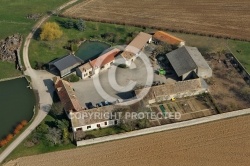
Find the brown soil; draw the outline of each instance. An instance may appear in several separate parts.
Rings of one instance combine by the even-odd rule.
[[[198,166],[202,165],[235,166],[235,165],[248,166],[250,162],[250,124],[250,116],[243,116],[241,117],[233,118],[196,126],[169,131],[143,136],[89,146],[75,149],[39,155],[20,158],[6,164],[6,166],[11,166],[15,165],[24,166],[30,165],[41,166],[56,166],[54,165],[66,166],[70,165],[79,166],[85,165],[92,166],[100,165],[105,166],[117,165],[122,166],[134,165],[139,166],[153,165],[151,166],[162,165],[179,165]]]
[[[246,82],[245,82],[243,78],[233,66],[230,62],[226,62],[227,58],[222,53],[220,56],[217,54],[216,54],[208,56],[210,57],[210,65],[213,70],[213,77],[207,81],[209,85],[210,92],[214,99],[215,99],[215,103],[220,107],[221,112],[226,112],[231,111],[248,108],[250,107],[250,102],[242,96],[241,97],[240,91],[243,87],[248,86]]]
[[[250,40],[250,11],[249,13],[250,5],[250,0],[241,0],[237,1],[233,0],[225,0],[221,1],[215,0],[181,0],[177,1],[169,0],[115,0],[117,1],[109,0],[88,0],[81,3],[77,4],[64,12],[63,15],[68,17],[83,18],[87,20],[92,20],[106,22],[125,24],[135,25],[165,29],[182,31],[201,34],[208,34],[218,36],[225,36],[234,38]]]

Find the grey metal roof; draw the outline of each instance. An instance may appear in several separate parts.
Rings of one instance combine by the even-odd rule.
[[[79,65],[83,63],[83,62],[84,61],[79,58],[75,56],[71,55],[66,55],[68,56],[65,56],[57,60],[53,61],[53,65],[60,71],[65,70],[63,69],[70,68],[72,66],[77,65],[75,64]]]
[[[186,73],[191,71],[197,68],[197,66],[190,54],[197,54],[198,49],[189,49],[192,47],[183,46],[185,47],[178,48],[178,49],[171,52],[167,54],[166,55],[169,61],[174,69],[176,73],[179,77]]]
[[[194,61],[198,67],[199,68],[208,69],[206,70],[211,70],[211,69],[206,61],[202,55],[196,47],[186,47],[187,50]]]

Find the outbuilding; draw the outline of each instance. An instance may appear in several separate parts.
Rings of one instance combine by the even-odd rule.
[[[212,70],[204,58],[196,47],[192,47],[184,46],[167,54],[166,53],[167,58],[169,61],[175,72],[181,79],[182,80],[186,80],[191,78],[195,76],[197,76],[201,78],[208,78],[212,76]]]
[[[59,72],[60,76],[63,77],[75,71],[76,68],[82,64],[83,64],[84,61],[77,57],[73,55],[67,55],[63,57],[55,60],[49,63],[49,70],[51,71],[55,71],[55,70]]]

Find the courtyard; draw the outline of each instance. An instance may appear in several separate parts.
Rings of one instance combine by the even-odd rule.
[[[110,102],[117,102],[113,99],[121,100],[122,101],[134,97],[133,89],[144,87],[146,85],[147,77],[153,77],[152,84],[160,84],[173,83],[177,81],[170,77],[162,76],[158,75],[155,71],[153,71],[151,76],[147,73],[146,66],[152,66],[152,64],[144,64],[140,58],[137,58],[129,68],[120,68],[113,65],[110,69],[102,72],[94,78],[90,78],[78,81],[80,82],[71,83],[82,106],[87,105],[85,104],[91,102],[94,106],[98,103],[102,102],[106,100]],[[161,68],[155,63],[151,69],[154,70],[157,68]],[[99,79],[100,86],[95,85],[95,79]],[[103,95],[102,91],[105,91],[106,95]],[[108,94],[112,99],[107,96]]]

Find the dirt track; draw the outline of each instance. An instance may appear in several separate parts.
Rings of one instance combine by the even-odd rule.
[[[243,116],[241,117],[224,120],[212,123],[159,133],[138,137],[117,141],[94,145],[71,150],[57,152],[34,156],[20,158],[6,164],[6,166],[11,166],[15,165],[24,166],[30,165],[43,166],[56,166],[54,165],[66,166],[70,165],[79,166],[85,165],[92,166],[100,165],[105,166],[110,166],[117,165],[121,166],[134,165],[138,166],[153,165],[153,166],[160,165],[193,165],[229,166],[233,166],[237,165],[246,166],[250,164],[250,116]]]

